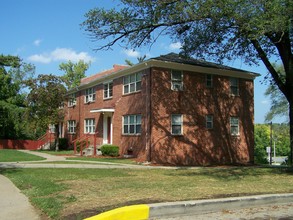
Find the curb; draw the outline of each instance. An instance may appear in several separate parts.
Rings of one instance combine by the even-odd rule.
[[[207,213],[211,212],[215,212],[227,209],[240,209],[250,207],[265,205],[277,204],[284,203],[293,203],[293,192],[288,194],[280,194],[260,195],[240,197],[235,197],[220,199],[201,200],[197,200],[177,202],[172,202],[160,203],[145,205],[139,205],[127,206],[109,211],[103,213],[86,219],[84,220],[136,220],[155,219],[165,217],[174,217],[190,215],[195,215]]]

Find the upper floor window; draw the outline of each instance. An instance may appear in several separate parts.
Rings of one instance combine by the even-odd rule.
[[[124,76],[123,81],[124,86],[124,90],[123,94],[126,94],[138,91],[142,90],[141,89],[141,83],[142,73],[140,72],[138,73],[133,74],[126,76]]]
[[[85,119],[84,128],[84,133],[95,133],[95,119]]]
[[[68,107],[71,107],[76,105],[76,94],[74,93],[70,95],[69,98],[68,103]]]
[[[206,115],[206,128],[208,129],[212,129],[213,127],[213,115]]]
[[[90,88],[85,90],[85,97],[84,102],[87,103],[95,101],[96,97],[96,93],[95,92],[94,87]]]
[[[183,133],[183,115],[181,114],[172,114],[171,117],[171,134],[174,135],[182,135]]]
[[[238,96],[239,94],[239,82],[238,78],[230,78],[230,94],[233,95]]]
[[[112,98],[113,94],[113,82],[108,82],[110,83],[105,83],[104,86],[104,99]]]
[[[230,117],[230,127],[231,135],[235,135],[233,136],[239,135],[239,118],[237,117]]]
[[[213,76],[211,74],[207,74],[206,77],[206,87],[208,88],[212,88],[213,86]]]
[[[72,134],[76,132],[76,121],[74,120],[69,120],[67,126],[68,133]]]
[[[183,75],[182,71],[176,70],[172,70],[171,75],[171,89],[177,91],[182,91],[183,89]]]
[[[141,132],[141,115],[125,115],[127,116],[123,116],[123,134],[140,134]]]

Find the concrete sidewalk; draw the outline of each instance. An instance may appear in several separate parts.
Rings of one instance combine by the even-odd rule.
[[[30,203],[27,197],[20,192],[20,191],[9,179],[2,175],[0,175],[0,211],[1,209],[0,215],[0,219],[7,220],[23,220],[27,219],[32,220],[39,220],[41,219],[38,214],[36,210],[34,208]]]

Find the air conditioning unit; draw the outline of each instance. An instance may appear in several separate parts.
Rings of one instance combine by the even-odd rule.
[[[93,102],[93,98],[94,97],[90,96],[89,95],[87,103]]]
[[[172,89],[172,90],[177,91],[182,91],[183,89],[183,85],[181,84],[173,84]]]

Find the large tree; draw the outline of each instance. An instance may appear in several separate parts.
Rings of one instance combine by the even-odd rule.
[[[60,77],[51,74],[49,75],[40,75],[36,78],[28,80],[26,83],[29,87],[30,91],[27,98],[30,115],[32,122],[36,123],[38,127],[48,128],[49,125],[55,125],[56,146],[56,150],[59,150],[59,125],[63,120],[64,116],[63,105],[66,89],[62,80]]]
[[[8,55],[0,55],[0,138],[21,139],[34,138],[34,132],[30,129],[30,125],[24,116],[26,111],[25,100],[26,96],[25,91],[22,91],[23,85],[23,80],[33,75],[34,71],[34,67],[30,64],[23,63],[19,57],[12,56]]]
[[[81,26],[87,31],[92,39],[103,43],[95,49],[108,49],[116,43],[123,43],[132,49],[145,45],[152,45],[160,35],[168,35],[175,41],[180,41],[182,45],[182,54],[224,62],[228,60],[240,58],[249,64],[258,63],[260,59],[267,68],[278,88],[285,96],[289,103],[291,160],[292,165],[293,151],[293,57],[292,52],[293,42],[293,0],[287,0],[193,0],[163,0],[159,1],[145,0],[121,0],[122,4],[116,9],[106,10],[102,8],[96,8],[89,11],[86,15],[86,19]],[[271,63],[277,60],[284,66],[285,77],[281,77]]]
[[[62,63],[59,65],[59,69],[65,72],[65,74],[62,78],[66,85],[67,89],[71,89],[76,87],[79,86],[80,83],[82,78],[86,77],[85,73],[88,69],[90,65],[90,63],[87,63],[82,60],[81,60],[76,63],[71,62],[73,61],[69,61],[66,63]]]

